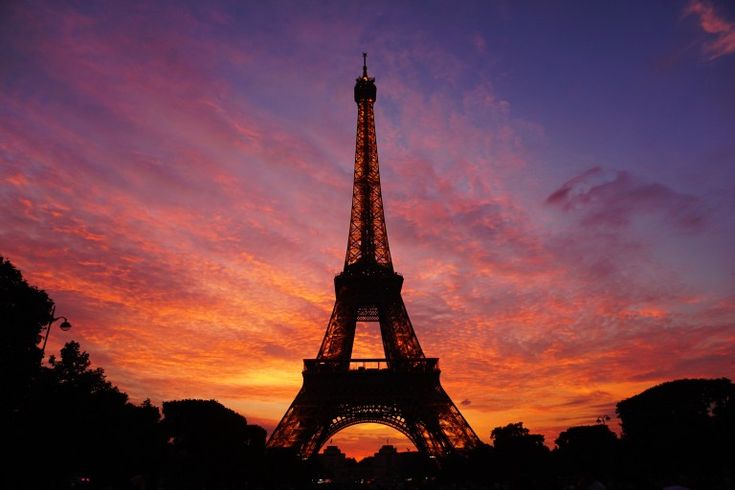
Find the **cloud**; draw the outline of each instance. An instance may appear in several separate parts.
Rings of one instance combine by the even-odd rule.
[[[595,167],[571,179],[547,198],[546,203],[577,215],[583,225],[613,228],[626,227],[639,216],[652,215],[664,220],[681,230],[696,231],[701,230],[707,217],[703,202],[695,196],[677,192],[661,184],[643,182],[627,172],[607,170]]]
[[[707,41],[704,45],[704,51],[710,61],[719,57],[731,54],[735,52],[735,22],[727,20],[716,12],[711,3],[706,1],[696,0],[690,3],[684,10],[685,15],[695,15],[698,19],[699,25],[702,30],[715,38]]]

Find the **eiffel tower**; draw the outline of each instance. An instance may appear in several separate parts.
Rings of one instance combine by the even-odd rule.
[[[294,448],[303,458],[311,457],[335,434],[346,427],[363,423],[380,423],[396,429],[408,437],[420,452],[438,459],[454,451],[475,447],[481,442],[440,384],[438,358],[425,358],[401,296],[403,277],[394,271],[388,241],[381,192],[373,105],[377,92],[374,78],[368,76],[365,52],[362,76],[356,79],[354,98],[358,108],[353,194],[347,250],[343,271],[334,278],[336,301],[317,358],[304,360],[303,385],[268,441],[268,447]],[[357,322],[379,322],[385,359],[355,359],[351,357]]]

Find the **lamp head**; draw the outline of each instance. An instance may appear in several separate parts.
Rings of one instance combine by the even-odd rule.
[[[59,328],[63,331],[67,331],[71,329],[72,327],[71,323],[66,320],[64,320],[59,326]]]

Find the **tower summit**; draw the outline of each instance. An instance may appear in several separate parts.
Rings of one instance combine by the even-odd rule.
[[[354,90],[354,94],[355,102],[359,105],[362,100],[370,100],[375,103],[377,90],[375,83],[375,79],[368,76],[366,59],[367,57],[367,53],[363,53],[363,69],[362,76],[356,79],[356,84]]]
[[[403,277],[394,272],[388,242],[381,191],[374,114],[377,91],[374,78],[368,77],[366,56],[363,52],[363,75],[356,79],[354,94],[358,108],[352,204],[347,249],[343,271],[334,278],[336,301],[316,359],[304,359],[303,386],[269,439],[268,447],[294,447],[304,459],[316,454],[321,446],[340,430],[361,423],[380,423],[397,429],[409,438],[420,452],[435,457],[442,457],[454,451],[475,447],[481,442],[439,383],[438,359],[425,357],[417,338],[401,296]],[[352,352],[357,322],[379,322],[385,359],[352,359]]]

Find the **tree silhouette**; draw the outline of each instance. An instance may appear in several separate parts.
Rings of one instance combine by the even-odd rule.
[[[10,261],[0,256],[0,325],[3,339],[0,343],[0,384],[4,393],[0,398],[0,408],[4,422],[9,420],[12,412],[17,412],[23,402],[32,381],[38,375],[41,359],[41,351],[38,345],[42,328],[52,317],[53,302],[44,291],[30,285],[26,282],[21,273]]]
[[[522,422],[508,424],[503,427],[496,427],[491,431],[496,463],[495,471],[502,480],[510,484],[512,488],[540,488],[543,481],[548,480],[550,450],[544,444],[544,436],[539,434],[531,434],[529,430],[523,426]]]
[[[247,481],[254,481],[260,477],[266,432],[260,426],[249,425],[244,417],[213,400],[188,400],[163,402],[164,431],[168,441],[166,483],[176,488],[239,488],[244,486]]]
[[[710,480],[720,480],[733,477],[732,470],[735,466],[735,386],[728,378],[715,379],[684,379],[664,383],[618,403],[617,411],[622,423],[624,446],[629,465],[635,478],[652,478],[657,481],[677,477],[679,481],[689,481],[693,486],[706,487],[710,485]]]
[[[61,349],[61,359],[50,358],[52,385],[48,402],[54,409],[50,422],[55,421],[58,439],[67,441],[68,458],[64,468],[75,468],[79,474],[89,476],[94,482],[108,483],[126,481],[133,477],[145,474],[161,451],[163,441],[157,426],[161,414],[149,401],[140,406],[129,403],[128,396],[109,382],[101,368],[91,369],[89,355],[81,350],[79,343],[71,341]]]
[[[590,481],[597,480],[610,482],[616,470],[618,443],[618,438],[606,425],[597,423],[597,425],[577,426],[571,427],[560,433],[555,442],[557,448],[555,454],[559,472],[565,476],[577,481],[584,478]]]
[[[157,459],[163,447],[163,441],[158,430],[159,410],[148,402],[138,406],[129,403],[127,395],[107,381],[103,369],[91,369],[88,353],[82,351],[78,342],[69,342],[61,350],[60,360],[53,356],[49,359],[50,368],[41,368],[31,391],[27,407],[19,413],[7,439],[13,450],[11,458],[13,464],[3,476],[9,488],[39,488],[58,487],[63,488],[84,482],[94,487],[127,486],[132,478],[153,481],[158,464]],[[33,465],[41,459],[44,471],[38,471]]]
[[[166,470],[164,455],[174,453],[174,463],[182,463],[180,456],[193,457],[192,468],[178,466],[184,477],[202,469],[212,470],[209,488],[238,488],[262,471],[265,435],[263,428],[247,424],[244,418],[214,402],[189,401],[168,403],[168,418],[165,425],[161,423],[159,410],[148,399],[140,405],[130,403],[127,395],[107,380],[103,369],[92,367],[89,355],[74,340],[61,348],[60,357],[50,356],[48,367],[41,367],[41,352],[38,346],[42,329],[52,318],[53,303],[46,293],[28,284],[10,262],[0,257],[0,319],[5,339],[0,345],[0,357],[3,394],[0,398],[2,436],[0,440],[0,488],[100,488],[161,487],[161,473]],[[174,486],[185,489],[188,484]],[[198,488],[207,487],[193,482]]]
[[[110,396],[118,396],[122,401],[127,401],[127,395],[122,393],[107,380],[103,368],[90,369],[91,363],[88,353],[82,351],[79,343],[75,341],[70,341],[61,350],[61,358],[57,359],[54,355],[50,356],[49,362],[54,380],[67,391],[75,390],[85,394],[95,394],[108,392]]]
[[[508,424],[503,427],[496,427],[491,432],[491,438],[493,442],[493,446],[500,451],[508,451],[531,452],[544,448],[544,436],[537,434],[530,434],[530,430],[524,427],[522,422]]]

